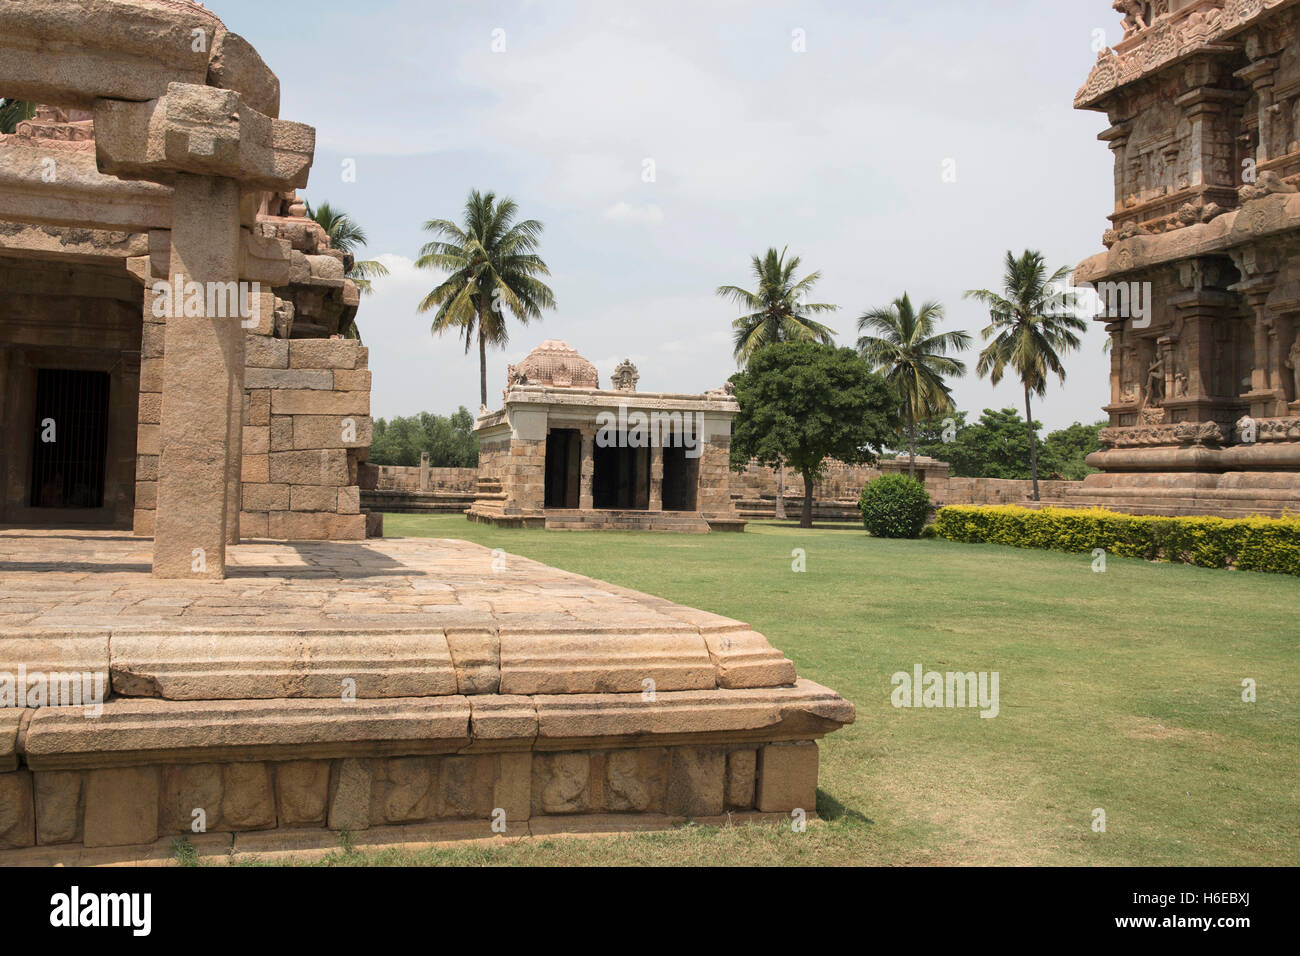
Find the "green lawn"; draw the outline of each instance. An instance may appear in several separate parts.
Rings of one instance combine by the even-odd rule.
[[[1227,572],[1110,557],[1105,574],[1092,572],[1092,557],[927,541],[876,541],[858,529],[751,524],[746,533],[700,536],[503,530],[470,523],[463,518],[386,515],[387,535],[463,538],[749,622],[794,660],[800,675],[830,686],[857,705],[857,723],[823,740],[818,811],[826,821],[798,835],[786,827],[689,828],[671,833],[434,850],[419,854],[339,854],[331,862],[473,863],[1114,864],[1300,864],[1300,713],[1298,705],[1300,583],[1291,577]],[[976,710],[894,709],[889,677],[920,663],[928,670],[999,671],[1001,714],[982,720]],[[1257,681],[1258,702],[1242,702],[1242,679]],[[1093,808],[1106,810],[1106,833],[1092,832]],[[792,550],[806,551],[807,572],[792,572]]]

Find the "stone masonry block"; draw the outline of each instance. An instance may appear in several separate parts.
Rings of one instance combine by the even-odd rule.
[[[496,774],[493,789],[493,812],[499,809],[504,812],[505,833],[510,836],[512,823],[521,823],[530,819],[531,795],[532,752],[507,752],[497,755]]]
[[[333,416],[297,415],[293,417],[292,447],[298,450],[367,447],[373,442],[373,422],[369,415],[358,415]]]
[[[761,749],[758,764],[757,809],[764,812],[786,812],[801,808],[811,814],[816,808],[818,759],[818,747],[814,741],[798,741],[768,744]]]
[[[272,415],[370,415],[370,393],[359,391],[342,392],[307,389],[278,389],[272,392],[271,407]]]
[[[250,368],[285,369],[289,368],[289,341],[261,336],[248,336],[245,343],[246,353],[245,365]]]
[[[290,510],[297,512],[329,512],[333,513],[337,512],[339,490],[337,486],[300,485],[292,485],[290,489]]]
[[[242,433],[243,437],[242,451],[244,455],[255,454],[264,454],[270,452],[270,426],[245,426]]]
[[[342,449],[319,450],[270,453],[269,460],[269,481],[299,485],[331,485],[336,487],[348,484],[348,470],[346,454]]]
[[[327,826],[332,830],[363,830],[370,826],[372,775],[369,760],[348,758],[336,762],[332,775]]]
[[[13,849],[33,846],[35,842],[35,822],[32,776],[27,770],[19,770],[0,774],[0,849]]]
[[[246,483],[242,485],[243,500],[243,508],[248,511],[282,511],[290,509],[290,486],[286,483]]]
[[[34,772],[34,789],[36,824],[36,840],[38,845],[47,845],[82,842],[83,834],[83,824],[85,784],[84,773],[77,771]]]
[[[725,801],[725,752],[719,747],[677,747],[672,750],[667,799],[667,809],[669,813],[693,818],[718,815],[723,812]]]
[[[330,390],[334,389],[333,373],[327,369],[275,369],[247,368],[245,375],[245,387],[252,389],[283,389]]]
[[[89,847],[123,846],[151,843],[158,838],[160,781],[158,768],[134,767],[90,770],[88,774],[85,807],[84,846]]]
[[[334,339],[306,339],[291,341],[290,346],[290,368],[327,369],[356,369],[358,346],[356,340]]]
[[[321,826],[325,823],[329,802],[330,761],[290,761],[277,764],[275,770],[277,813],[279,825],[285,827]]]
[[[757,754],[755,748],[731,751],[727,756],[726,803],[728,809],[747,809],[753,807],[755,799],[755,789]]]

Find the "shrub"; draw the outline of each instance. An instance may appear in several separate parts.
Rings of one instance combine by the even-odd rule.
[[[1191,564],[1196,566],[1300,575],[1300,518],[1244,518],[1135,516],[1098,509],[1081,510],[1046,508],[1036,510],[1013,506],[951,506],[940,509],[935,525],[938,535],[954,542],[987,543],[1070,552],[1090,552],[1099,548],[1113,555]]]
[[[873,537],[890,538],[918,538],[921,534],[931,509],[930,497],[921,482],[903,475],[885,475],[868,482],[864,487],[859,500],[859,506],[867,530]]]

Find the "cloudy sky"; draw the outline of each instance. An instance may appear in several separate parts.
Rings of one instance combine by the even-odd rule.
[[[546,227],[542,250],[559,306],[540,323],[513,326],[509,347],[489,354],[489,397],[498,398],[506,368],[546,337],[569,341],[607,376],[622,358],[638,364],[644,390],[703,391],[735,371],[729,336],[735,309],[712,293],[722,283],[752,288],[749,256],[784,245],[823,276],[816,298],[842,307],[828,320],[842,345],[855,343],[857,316],[905,292],[945,303],[949,326],[978,332],[987,318],[962,290],[999,285],[1005,249],[1039,248],[1053,265],[1072,265],[1100,250],[1112,189],[1109,150],[1095,139],[1106,117],[1072,110],[1072,99],[1094,60],[1098,30],[1113,45],[1122,31],[1107,0],[1001,0],[993,5],[954,0],[779,2],[763,0],[547,0],[371,0],[367,2],[212,0],[207,5],[256,46],[283,82],[283,117],[316,126],[319,148],[306,198],[346,208],[369,232],[368,252],[393,272],[363,304],[359,320],[374,371],[373,414],[386,416],[478,406],[478,359],[453,338],[433,338],[416,305],[438,275],[413,269],[428,218],[458,218],[470,188],[510,195]],[[1100,419],[1108,393],[1104,335],[1097,324],[1035,413],[1050,428]],[[1022,405],[1015,382],[993,387],[971,374],[953,389],[962,409]],[[355,183],[342,176],[346,161],[355,162]]]

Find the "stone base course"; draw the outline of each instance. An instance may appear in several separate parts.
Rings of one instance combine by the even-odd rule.
[[[149,574],[148,543],[118,533],[0,533],[0,672],[85,674],[109,692],[100,706],[69,705],[0,710],[0,864],[163,862],[171,855],[171,841],[187,837],[199,855],[324,853],[339,847],[344,831],[355,846],[424,845],[435,842],[672,827],[687,820],[788,819],[793,810],[815,815],[818,739],[854,719],[853,706],[825,687],[797,678],[792,662],[742,622],[457,541],[421,539],[241,545],[230,549],[229,578],[210,582],[159,581]]]

